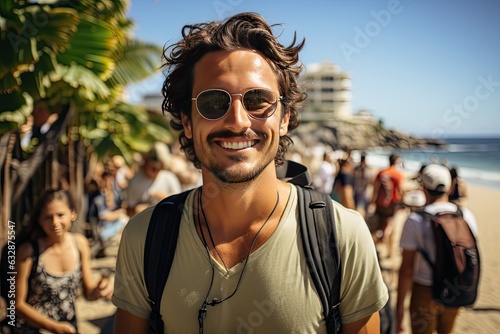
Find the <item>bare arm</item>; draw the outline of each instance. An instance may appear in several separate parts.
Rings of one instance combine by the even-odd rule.
[[[110,299],[112,295],[113,291],[113,284],[111,284],[108,278],[102,278],[97,284],[93,281],[90,262],[90,254],[88,242],[86,238],[82,234],[74,233],[80,253],[81,259],[82,283],[83,288],[85,297],[89,300],[94,300],[102,298]]]
[[[341,329],[341,333],[346,334],[357,334],[355,333],[363,334],[380,333],[380,317],[378,312],[376,312],[367,317],[354,322],[346,324],[342,324]]]
[[[399,271],[398,286],[397,294],[396,313],[396,329],[398,333],[403,331],[403,323],[405,302],[406,296],[412,288],[413,282],[413,272],[414,262],[416,251],[412,250],[403,250],[402,257],[402,261],[401,266]]]
[[[348,184],[347,184],[342,187],[341,188],[339,196],[342,204],[347,208],[351,209],[355,209],[354,198],[354,194],[352,185]]]
[[[106,221],[113,221],[117,220],[126,214],[126,209],[124,208],[120,208],[112,211],[108,211],[101,214],[99,216],[100,219]]]
[[[114,333],[117,334],[129,334],[127,333],[134,334],[146,334],[148,331],[148,319],[142,318],[132,314],[122,309],[118,308],[116,313],[114,327]]]

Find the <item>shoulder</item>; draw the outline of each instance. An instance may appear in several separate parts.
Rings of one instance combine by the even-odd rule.
[[[76,242],[77,245],[80,251],[82,251],[88,249],[89,245],[89,243],[86,237],[83,235],[79,233],[70,233]]]
[[[332,200],[334,216],[334,222],[337,233],[340,248],[345,247],[350,248],[361,242],[362,243],[373,243],[367,224],[361,215],[357,211],[346,208],[337,202]]]
[[[131,262],[137,264],[137,268],[142,268],[144,250],[149,223],[155,206],[152,206],[138,213],[131,218],[124,228],[121,236],[117,259],[117,269],[125,266],[129,266]]]
[[[388,170],[387,168],[385,169],[379,170],[379,171],[375,173],[375,177],[377,181],[381,179],[380,178],[384,175],[387,174]]]
[[[158,173],[157,178],[157,179],[172,180],[178,180],[176,174],[168,170],[162,170]]]
[[[404,173],[395,166],[391,166],[390,168],[386,170],[386,173],[390,175],[390,176],[399,180],[404,179]]]
[[[466,221],[475,237],[479,236],[478,235],[478,225],[476,219],[476,218],[472,212],[472,211],[467,208],[460,207],[463,215],[464,220]]]
[[[16,254],[17,259],[21,262],[27,259],[28,258],[32,258],[34,255],[34,250],[31,241],[27,241],[17,245]],[[36,240],[32,242],[37,242]]]
[[[149,226],[153,211],[156,207],[156,205],[149,207],[133,216],[129,221],[125,227],[123,233],[133,235],[145,235]]]
[[[403,226],[402,234],[413,232],[410,234],[414,234],[416,231],[421,229],[425,225],[421,223],[424,221],[424,217],[423,213],[415,212],[411,212],[407,218]]]
[[[129,187],[128,185],[127,189],[132,185],[136,186],[135,185],[143,183],[146,178],[146,177],[142,169],[139,169],[130,180],[129,183]]]

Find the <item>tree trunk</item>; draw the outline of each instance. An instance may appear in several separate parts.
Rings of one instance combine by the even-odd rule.
[[[1,222],[0,241],[0,245],[3,245],[7,240],[8,226],[10,218],[11,212],[12,185],[11,180],[11,169],[12,155],[16,138],[15,134],[11,134],[8,135],[5,161],[4,168],[3,196],[2,201]]]

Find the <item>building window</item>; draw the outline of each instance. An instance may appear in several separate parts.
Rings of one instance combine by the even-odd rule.
[[[334,77],[332,76],[322,76],[321,79],[321,81],[334,81]]]

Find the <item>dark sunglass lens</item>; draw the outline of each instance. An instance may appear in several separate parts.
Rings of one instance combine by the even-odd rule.
[[[199,111],[205,118],[210,119],[217,119],[222,117],[226,113],[229,108],[230,100],[230,96],[226,92],[218,90],[211,90],[202,93],[198,96],[197,101],[197,106]]]
[[[274,111],[276,107],[277,97],[270,91],[261,89],[249,90],[251,91],[246,92],[243,98],[245,109],[253,115],[257,117],[269,117]]]

